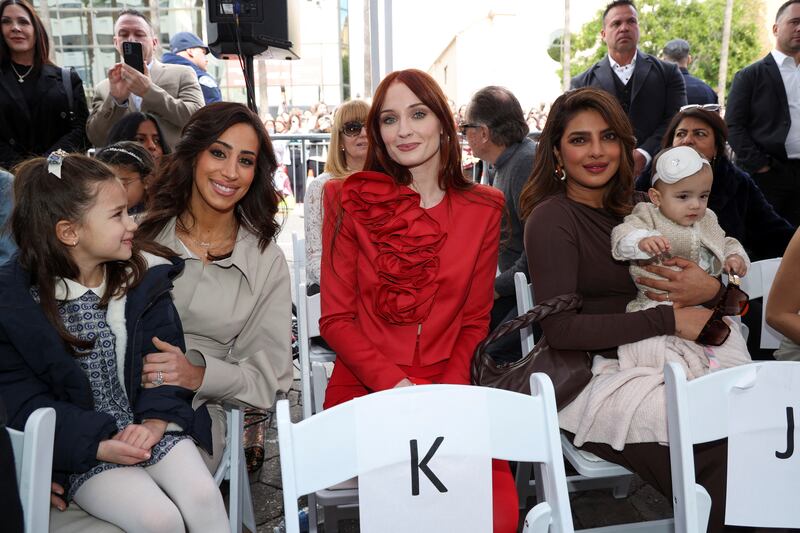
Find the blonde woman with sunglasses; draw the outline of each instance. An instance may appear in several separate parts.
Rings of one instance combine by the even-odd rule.
[[[305,214],[306,282],[311,294],[319,292],[320,266],[322,255],[322,231],[323,211],[322,192],[324,184],[331,178],[343,178],[356,171],[362,170],[367,155],[368,139],[365,125],[370,105],[361,100],[352,100],[341,105],[335,113],[328,156],[324,169],[324,173],[308,184],[305,199]]]

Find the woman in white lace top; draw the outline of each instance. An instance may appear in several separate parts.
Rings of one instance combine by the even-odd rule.
[[[332,178],[343,178],[353,172],[362,170],[367,153],[368,141],[365,124],[370,105],[361,100],[352,100],[341,105],[335,112],[328,155],[323,173],[308,184],[305,196],[305,211],[304,215],[306,263],[306,281],[310,295],[319,292],[320,266],[322,254],[322,232],[323,210],[322,193],[325,182]]]

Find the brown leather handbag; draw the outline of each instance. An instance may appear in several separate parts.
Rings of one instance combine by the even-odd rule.
[[[485,351],[488,345],[503,336],[520,330],[546,317],[559,312],[574,310],[581,306],[582,300],[578,293],[558,296],[538,304],[525,314],[502,324],[493,331],[477,346],[472,360],[471,377],[473,384],[523,393],[530,394],[530,374],[537,372],[542,372],[548,375],[554,384],[557,406],[559,410],[575,399],[591,379],[591,356],[587,351],[573,350],[558,350],[549,346],[546,340],[543,336],[525,357],[512,363],[498,363]]]

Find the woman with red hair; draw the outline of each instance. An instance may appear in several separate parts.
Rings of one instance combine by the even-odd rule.
[[[326,183],[324,193],[323,253],[321,271],[321,334],[338,355],[325,397],[326,408],[375,391],[420,384],[470,384],[470,361],[476,345],[488,334],[504,200],[499,190],[471,183],[461,172],[461,150],[447,100],[436,82],[426,73],[411,69],[391,73],[379,84],[367,120],[369,147],[363,172]],[[518,517],[516,491],[506,461],[493,461],[494,531],[516,532]]]

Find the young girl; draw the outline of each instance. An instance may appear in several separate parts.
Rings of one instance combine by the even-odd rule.
[[[164,342],[183,347],[183,332],[170,296],[171,279],[182,270],[182,262],[140,252],[132,237],[137,226],[127,213],[126,190],[108,167],[93,159],[58,151],[46,159],[35,158],[19,166],[15,182],[15,206],[11,219],[12,234],[19,247],[19,255],[0,269],[0,393],[7,404],[9,427],[22,429],[28,416],[38,407],[53,407],[57,414],[53,467],[55,481],[69,486],[66,495],[90,513],[129,531],[228,531],[223,500],[194,443],[210,449],[210,421],[206,409],[192,410],[188,400],[192,392],[161,381],[163,386],[146,390],[141,387],[142,355],[160,350]],[[161,250],[152,244],[144,244],[149,250]]]
[[[138,143],[130,141],[121,141],[103,148],[96,153],[96,158],[109,166],[122,183],[125,188],[127,194],[128,214],[137,218],[144,210],[147,194],[147,187],[155,168],[155,161],[148,151]]]

